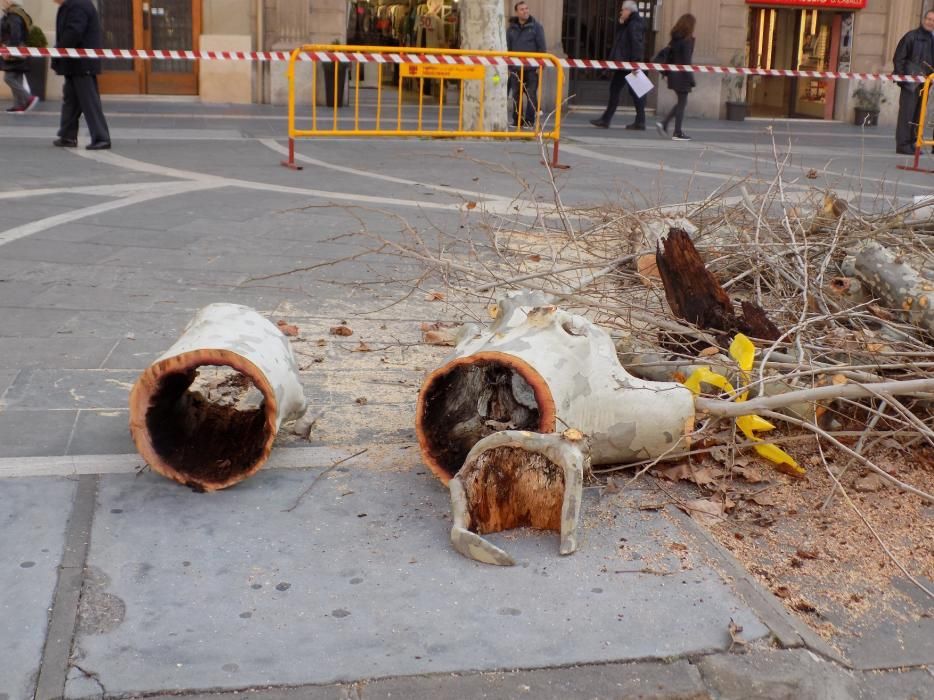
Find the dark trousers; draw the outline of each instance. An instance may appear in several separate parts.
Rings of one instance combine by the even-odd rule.
[[[63,100],[58,136],[63,139],[75,141],[78,137],[79,119],[83,114],[93,143],[110,141],[109,129],[104,115],[99,94],[96,75],[75,75],[64,77]]]
[[[901,87],[899,103],[899,109],[896,128],[896,145],[898,149],[909,149],[914,150],[917,136],[917,132],[920,115],[920,85],[911,84],[907,87]]]
[[[636,111],[636,115],[635,124],[645,125],[645,96],[638,97],[626,80],[626,76],[632,71],[624,70],[612,71],[612,78],[610,84],[609,97],[607,106],[601,118],[601,120],[609,124],[613,117],[618,106],[623,87],[625,86],[632,98]]]
[[[523,112],[523,120],[526,125],[534,126],[538,110],[538,70],[534,68],[526,68],[522,75],[522,84],[520,93],[520,71],[509,71],[508,94],[512,124],[517,126],[519,105],[524,101]]]
[[[677,98],[677,103],[673,106],[664,120],[663,124],[666,131],[671,120],[675,118],[675,129],[674,134],[679,136],[682,132],[682,124],[688,96],[688,92],[681,92],[676,92]]]

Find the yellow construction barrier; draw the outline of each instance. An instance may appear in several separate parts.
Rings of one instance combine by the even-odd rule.
[[[925,140],[924,135],[927,119],[928,105],[932,87],[934,83],[934,72],[927,77],[922,88],[918,128],[916,139],[913,166],[898,165],[898,169],[911,170],[921,172],[934,173],[934,169],[922,168],[919,166],[921,153],[924,146],[934,146],[934,138]]]
[[[557,167],[562,111],[556,107],[552,118],[544,119],[541,111],[544,77],[553,77],[556,100],[559,106],[563,93],[564,73],[559,59],[552,54],[375,46],[304,45],[291,52],[287,73],[289,85],[288,109],[289,157],[282,164],[293,169],[302,169],[295,164],[294,143],[296,139],[340,136],[363,137],[484,138],[527,140],[541,139],[553,141],[552,167]],[[503,115],[506,122],[516,124],[505,128],[484,128],[483,118],[487,79],[492,68],[509,67],[508,105],[513,114]],[[310,116],[310,128],[298,128],[296,124],[296,62],[312,62]],[[464,129],[465,105],[465,87],[468,81],[479,81],[478,120],[476,128]],[[375,89],[365,91],[375,93],[375,103],[361,104],[361,68],[365,65],[376,69]],[[318,63],[324,63],[324,71],[333,71],[326,81],[326,106],[318,106]],[[345,72],[351,73],[352,116],[341,113]],[[447,87],[453,84],[457,89],[456,115],[452,109],[445,110]],[[406,87],[415,87],[417,106],[414,117],[406,101]],[[522,118],[530,105],[535,113],[534,123],[526,123]],[[383,97],[395,88],[391,106]],[[397,70],[389,79],[391,84],[384,86],[384,75]],[[498,72],[491,77],[493,84],[500,82]],[[531,84],[536,94],[527,94]],[[426,84],[433,94],[425,95]]]

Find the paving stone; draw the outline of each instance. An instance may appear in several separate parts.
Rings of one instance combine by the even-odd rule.
[[[24,336],[39,337],[51,336],[74,315],[74,311],[38,308],[33,309],[19,308],[4,309],[0,315],[0,338],[5,337],[15,338]]]
[[[934,700],[934,675],[929,671],[921,669],[916,669],[905,671],[871,671],[863,673],[860,679],[859,693],[857,697],[861,700],[873,700],[877,699],[892,700]]]
[[[77,414],[77,410],[60,410],[56,411],[38,410],[19,410],[13,411],[5,409],[0,411],[0,457],[51,456],[64,455],[74,426]]]
[[[40,409],[48,410],[107,409],[121,409],[127,406],[129,392],[139,373],[129,371],[88,369],[82,370],[28,369],[22,371],[7,391],[5,397],[5,409],[20,411]]]
[[[852,674],[804,649],[783,650],[771,649],[755,649],[745,653],[711,655],[698,660],[697,665],[706,684],[720,700],[799,700],[806,698],[825,700],[849,700],[857,694],[858,681]]]
[[[99,367],[118,341],[111,338],[85,337],[76,337],[65,334],[57,334],[50,337],[0,337],[0,368],[15,369],[89,369]],[[5,316],[0,310],[0,320]]]
[[[65,529],[75,491],[75,481],[65,478],[22,479],[0,479],[0,614],[3,632],[0,636],[0,696],[13,700],[32,699],[46,635],[49,611],[63,554]],[[7,445],[0,439],[0,450]]]
[[[119,248],[115,246],[108,246],[89,243],[77,243],[29,237],[15,241],[4,246],[4,255],[19,260],[46,262],[56,262],[68,264],[79,264],[96,263],[114,254]]]
[[[196,494],[154,474],[102,477],[88,566],[110,579],[103,592],[123,602],[125,616],[105,633],[81,632],[75,644],[85,669],[97,673],[109,693],[320,683],[387,676],[535,667],[680,655],[727,648],[730,617],[742,624],[751,640],[768,633],[714,571],[699,566],[685,572],[665,544],[683,535],[658,513],[635,521],[621,510],[614,519],[591,512],[616,507],[588,497],[585,518],[599,517],[600,527],[587,527],[581,550],[570,557],[558,556],[556,534],[524,531],[496,538],[520,563],[514,568],[494,568],[464,559],[448,545],[448,495],[430,475],[394,471],[391,463],[368,467],[336,468],[293,511],[287,512],[320,471],[265,471],[230,490],[210,495]],[[617,574],[619,537],[661,567],[673,567],[671,576]],[[691,610],[689,615],[670,615],[670,610]]]
[[[136,448],[130,436],[129,427],[129,407],[121,410],[95,411],[81,410],[78,414],[71,443],[68,449],[68,455],[125,454],[136,453]]]

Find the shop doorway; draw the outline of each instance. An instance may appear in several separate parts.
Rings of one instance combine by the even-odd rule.
[[[564,0],[563,7],[562,39],[564,51],[569,58],[607,60],[612,47],[622,0]],[[569,91],[572,104],[599,104],[606,103],[609,77],[608,72],[600,69],[577,69],[570,72]],[[640,13],[646,23],[646,60],[654,56],[656,0],[640,0],[638,4]],[[621,101],[622,105],[631,105],[631,97],[624,89]],[[650,100],[654,100],[654,91],[648,95]]]
[[[820,71],[837,70],[840,54],[840,40],[843,21],[850,13],[804,9],[800,10],[767,8],[751,8],[746,47],[750,67],[770,69],[813,70]],[[833,119],[835,81],[809,78],[754,76],[748,80],[746,97],[750,116]]]
[[[131,48],[145,50],[197,50],[201,29],[201,0],[97,0],[104,36],[104,48]],[[101,92],[113,94],[143,94],[198,95],[198,61],[180,60],[153,60],[129,59],[104,61],[104,70],[99,79]]]

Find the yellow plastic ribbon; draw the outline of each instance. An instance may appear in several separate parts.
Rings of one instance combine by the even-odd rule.
[[[775,445],[764,441],[754,433],[772,431],[775,426],[768,421],[756,415],[745,415],[736,418],[736,425],[749,440],[755,443],[754,448],[759,455],[775,464],[778,470],[794,476],[803,476],[806,472],[792,457]],[[755,354],[755,346],[744,334],[737,334],[731,343],[729,351],[731,356],[737,362],[744,385],[748,385]],[[696,369],[684,383],[695,395],[700,393],[700,384],[708,384],[728,393],[734,393],[734,388],[726,377],[715,372],[709,366],[703,366]],[[747,401],[748,389],[736,398],[737,402]]]

